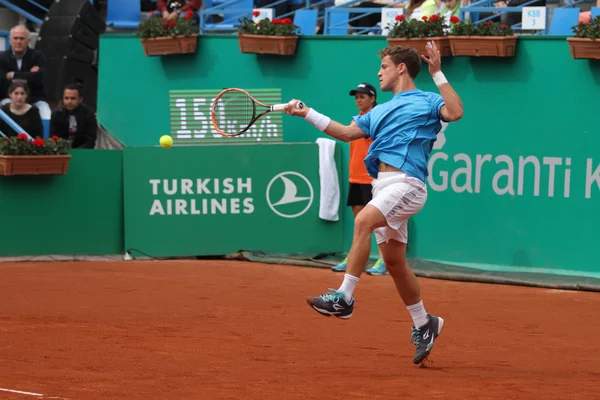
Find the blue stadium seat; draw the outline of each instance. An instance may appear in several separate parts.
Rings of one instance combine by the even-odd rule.
[[[200,29],[202,34],[205,31],[235,31],[239,23],[239,21],[245,17],[252,18],[252,11],[254,7],[254,3],[253,0],[234,0],[218,1],[214,0],[210,2],[212,7],[207,5],[201,12],[202,17]],[[223,21],[219,23],[210,23],[212,15],[223,15]],[[206,13],[207,10],[211,10],[211,14]]]
[[[600,7],[592,7],[591,10],[591,18],[595,18],[599,16],[600,16]]]
[[[326,27],[328,31],[325,31],[325,34],[334,35],[348,35],[348,28],[349,12],[329,12],[329,26]]]
[[[574,26],[578,23],[580,8],[558,8],[554,10],[550,26],[548,33],[550,35],[556,35],[573,36],[574,34],[572,28]]]
[[[137,1],[109,0],[107,6],[107,19],[106,23],[109,27],[111,24],[114,28],[127,29],[136,29],[141,21],[141,2]]]
[[[316,30],[318,14],[318,10],[302,9],[296,11],[294,18],[294,24],[298,26],[302,35],[314,35]]]

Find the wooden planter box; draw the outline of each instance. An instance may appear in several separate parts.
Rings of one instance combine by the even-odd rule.
[[[277,36],[255,35],[240,34],[238,37],[239,46],[242,53],[268,54],[285,55],[295,55],[298,36]]]
[[[6,176],[21,175],[63,175],[67,173],[69,166],[71,155],[43,156],[14,156],[0,155],[0,175]]]
[[[184,36],[170,37],[163,37],[147,39],[141,39],[144,52],[146,56],[158,56],[174,54],[183,54],[196,52],[197,48],[197,44],[198,34],[194,34],[188,37]]]
[[[498,37],[486,36],[449,36],[450,45],[453,56],[470,56],[513,57],[515,53],[516,42],[517,36],[502,36]]]
[[[441,57],[448,57],[452,55],[450,43],[447,37],[429,37],[425,38],[412,38],[408,39],[404,38],[388,38],[387,41],[390,46],[406,46],[415,48],[420,54],[427,55],[426,48],[427,42],[433,41],[440,52]]]
[[[586,38],[567,38],[570,49],[571,56],[575,59],[600,59],[600,39],[596,39],[594,40]]]

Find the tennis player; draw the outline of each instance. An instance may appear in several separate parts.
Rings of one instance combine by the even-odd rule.
[[[349,188],[347,202],[347,206],[350,206],[354,217],[364,208],[372,198],[372,183],[373,179],[368,173],[364,163],[364,159],[368,153],[368,149],[372,142],[371,138],[365,137],[350,142],[349,178]],[[359,115],[364,115],[377,105],[377,93],[375,87],[369,83],[363,82],[349,92],[350,96],[354,96],[356,105],[359,111]],[[366,270],[367,274],[374,275],[383,275],[388,274],[382,258],[381,251],[379,251],[379,257],[372,267]],[[345,272],[347,266],[348,256],[341,263],[332,267],[333,272]]]
[[[428,174],[427,161],[443,121],[450,122],[459,120],[464,115],[462,102],[441,71],[441,56],[434,42],[428,42],[427,57],[408,47],[388,47],[380,51],[381,65],[378,73],[381,90],[393,92],[392,99],[374,108],[367,114],[354,117],[350,126],[345,126],[307,106],[300,109],[296,108],[297,100],[292,100],[285,108],[285,113],[303,117],[319,129],[335,139],[347,141],[368,137],[373,139],[365,163],[369,173],[373,178],[373,198],[355,219],[353,241],[343,282],[337,291],[332,289],[327,293],[307,299],[308,304],[320,314],[346,319],[352,316],[355,301],[353,293],[369,256],[370,238],[374,231],[386,266],[395,283],[397,289],[413,320],[411,341],[417,347],[412,361],[417,365],[427,358],[444,326],[444,319],[427,313],[421,297],[419,283],[406,261],[406,247],[408,239],[407,224],[409,218],[419,212],[425,204],[427,196],[426,178]],[[425,61],[440,94],[422,91],[416,87],[414,80],[421,70],[421,60]]]

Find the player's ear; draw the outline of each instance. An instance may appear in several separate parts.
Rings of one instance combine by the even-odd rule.
[[[399,74],[403,74],[401,73],[406,72],[406,65],[403,63],[399,63],[397,66],[397,70]]]

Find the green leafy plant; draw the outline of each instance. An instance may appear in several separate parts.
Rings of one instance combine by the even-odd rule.
[[[144,20],[139,24],[135,35],[144,39],[163,37],[190,36],[197,33],[197,28],[194,24],[193,16],[194,12],[190,9],[183,18],[178,17],[174,19],[169,20],[153,15],[149,18]]]
[[[270,20],[267,18],[263,19],[256,23],[251,19],[243,18],[240,22],[238,29],[239,34],[265,35],[268,36],[297,36],[299,33],[299,27],[293,24],[292,20],[288,18]]]
[[[408,39],[413,38],[436,37],[445,36],[445,33],[448,27],[445,22],[445,18],[435,14],[429,17],[424,16],[419,20],[411,19],[409,20],[405,19],[404,15],[397,15],[393,26],[389,26],[390,31],[387,37],[394,38],[404,38]]]
[[[580,38],[586,38],[594,40],[600,38],[600,16],[595,17],[597,18],[592,19],[588,22],[580,22],[576,25],[572,27],[575,37]]]
[[[71,148],[70,142],[61,138],[54,136],[45,140],[41,138],[30,139],[26,134],[21,133],[14,137],[0,138],[0,155],[18,156],[41,155],[68,155]]]
[[[451,23],[449,36],[456,36],[513,36],[513,31],[508,25],[497,22],[486,21],[475,25],[469,21],[465,22],[461,22],[457,16],[453,16],[450,20]]]

